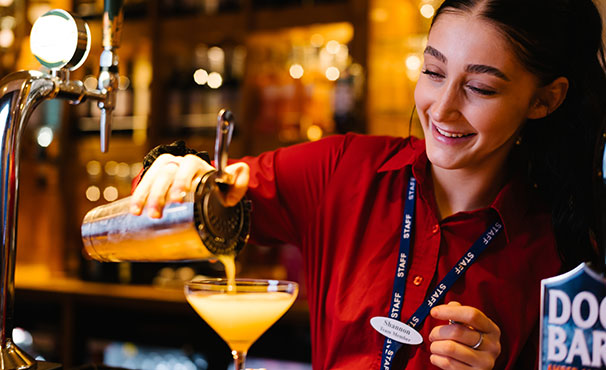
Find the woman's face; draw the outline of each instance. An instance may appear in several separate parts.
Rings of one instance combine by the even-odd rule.
[[[489,23],[464,13],[443,13],[434,24],[429,34],[427,46],[425,50],[423,71],[415,90],[415,102],[424,132],[428,157],[433,165],[446,169],[469,169],[477,171],[488,166],[503,166],[520,128],[527,118],[536,99],[538,84],[534,76],[519,63],[503,36]]]

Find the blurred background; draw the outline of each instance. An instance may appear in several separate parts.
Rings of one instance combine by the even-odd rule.
[[[419,76],[430,20],[441,0],[126,0],[122,40],[118,53],[120,60],[120,86],[109,153],[99,152],[98,110],[94,102],[73,106],[62,100],[45,101],[33,114],[22,141],[15,319],[20,328],[14,338],[33,353],[70,368],[90,363],[104,363],[110,366],[160,370],[226,369],[230,357],[228,348],[184,301],[182,283],[196,275],[223,276],[221,265],[210,261],[184,264],[103,264],[83,259],[79,228],[84,214],[91,208],[130,195],[132,178],[140,171],[142,157],[154,146],[183,138],[192,149],[214,151],[216,115],[222,107],[234,111],[238,124],[230,149],[231,158],[256,154],[283,146],[347,132],[401,136],[422,134],[412,114],[414,85]],[[52,8],[63,8],[81,16],[89,23],[93,40],[89,59],[71,77],[95,88],[101,45],[102,0],[0,0],[0,77],[20,69],[41,69],[29,50],[29,31],[36,18]],[[276,369],[305,369],[310,359],[308,312],[304,285],[294,307],[251,348],[249,355],[260,359],[256,367],[263,367],[267,357]],[[271,248],[248,245],[238,259],[238,276],[288,279],[302,282],[300,254],[296,247]],[[604,0],[596,1],[604,9]]]

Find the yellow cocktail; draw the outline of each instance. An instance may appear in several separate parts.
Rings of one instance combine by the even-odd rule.
[[[187,300],[201,317],[224,339],[231,348],[236,370],[244,369],[244,362],[247,351],[254,342],[290,308],[298,293],[298,284],[293,282],[272,280],[242,279],[236,279],[236,288],[229,287],[226,278],[194,281],[187,283],[185,289]]]

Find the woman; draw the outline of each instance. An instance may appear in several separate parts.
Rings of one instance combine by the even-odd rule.
[[[606,101],[600,16],[591,0],[446,0],[436,13],[429,34],[422,74],[415,91],[416,107],[426,140],[350,135],[332,137],[247,158],[227,168],[234,180],[227,199],[234,204],[246,194],[253,202],[252,241],[267,245],[291,243],[302,247],[310,307],[314,369],[504,369],[536,369],[540,280],[596,256],[592,246],[591,222],[594,211],[590,197],[593,148],[597,132],[605,119],[601,104]],[[156,160],[133,193],[132,213],[159,216],[166,201],[179,201],[201,175],[213,168],[196,156],[162,155]],[[418,329],[425,342],[401,347],[373,329],[369,322],[373,317],[393,317]]]

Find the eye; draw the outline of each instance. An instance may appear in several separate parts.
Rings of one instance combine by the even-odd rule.
[[[422,70],[421,73],[427,75],[430,79],[437,80],[444,78],[445,77],[441,74],[437,72],[432,71],[426,68]]]
[[[469,85],[466,87],[473,92],[480,95],[485,96],[491,96],[496,94],[497,92],[494,90],[481,88]]]

